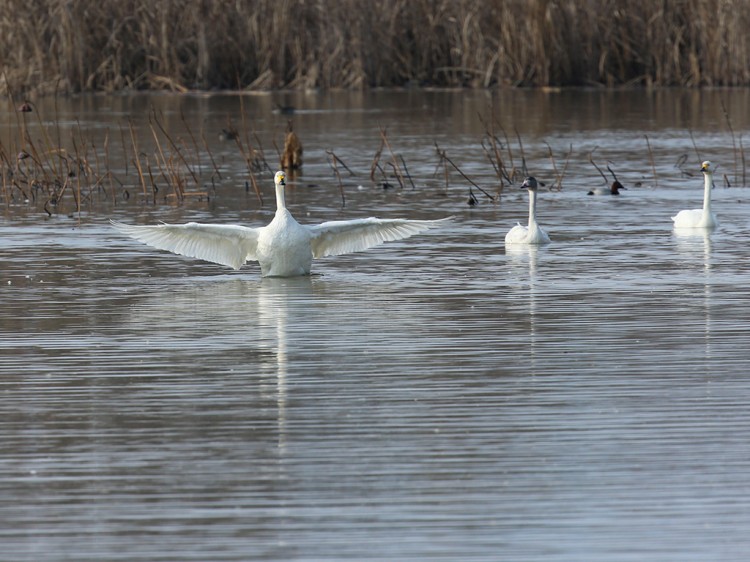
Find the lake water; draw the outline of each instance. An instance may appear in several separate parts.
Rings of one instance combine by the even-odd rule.
[[[420,561],[741,561],[750,550],[750,315],[747,275],[750,195],[743,186],[739,145],[750,124],[750,91],[693,92],[382,92],[245,96],[242,109],[272,163],[289,116],[273,114],[273,102],[295,105],[294,126],[305,146],[305,166],[287,196],[291,210],[302,223],[369,216],[431,218],[455,215],[453,226],[364,252],[316,261],[311,278],[261,279],[256,263],[237,271],[161,252],[123,237],[107,226],[109,217],[132,223],[207,221],[261,225],[274,213],[271,173],[259,175],[265,204],[245,190],[245,164],[235,144],[216,140],[230,118],[239,125],[240,96],[104,96],[57,100],[61,127],[80,127],[99,148],[131,119],[148,153],[148,109],[154,106],[176,138],[182,134],[182,117],[207,138],[223,177],[210,186],[211,200],[191,198],[182,204],[143,202],[132,167],[111,140],[113,167],[132,191],[130,199],[105,193],[76,213],[69,201],[50,218],[39,205],[4,201],[0,229],[0,542],[3,560]],[[519,134],[529,172],[551,185],[555,179],[547,142],[561,171],[570,152],[562,190],[539,190],[538,219],[553,239],[549,247],[505,249],[504,233],[528,215],[526,194],[515,183],[494,204],[474,189],[479,205],[468,206],[469,184],[454,170],[446,190],[434,143],[480,186],[495,195],[498,183],[480,145],[492,102],[520,167]],[[719,166],[712,200],[721,225],[712,232],[674,233],[670,217],[681,209],[701,207],[703,158]],[[368,178],[383,126],[394,151],[403,157],[417,188],[383,189]],[[605,183],[588,158],[603,168],[608,162],[628,190],[618,197],[586,196],[588,189]],[[331,149],[358,175],[344,178],[345,207],[325,152]],[[8,113],[0,125],[7,147],[17,121]],[[53,100],[39,100],[38,111],[50,120]],[[210,176],[204,152],[202,183]]]

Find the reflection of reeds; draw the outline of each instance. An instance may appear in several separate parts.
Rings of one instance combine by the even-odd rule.
[[[750,42],[745,31],[750,25],[750,13],[744,0],[687,0],[680,2],[653,2],[646,0],[614,0],[598,3],[582,0],[564,2],[501,0],[485,2],[382,0],[375,11],[360,0],[287,1],[259,0],[248,2],[189,0],[102,0],[96,3],[61,0],[5,0],[4,13],[13,17],[0,18],[0,49],[11,82],[23,90],[36,87],[51,93],[59,82],[61,92],[88,90],[222,88],[281,88],[394,86],[409,83],[477,87],[496,85],[643,85],[650,86],[749,85]]]

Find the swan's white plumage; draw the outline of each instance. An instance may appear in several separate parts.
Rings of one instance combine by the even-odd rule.
[[[550,239],[548,235],[536,222],[536,195],[538,187],[537,179],[531,177],[527,177],[520,187],[527,189],[529,193],[529,219],[528,226],[521,225],[520,223],[513,227],[506,235],[505,240],[505,244],[520,244],[537,245],[550,243]]]
[[[313,258],[361,251],[388,241],[400,240],[441,225],[452,218],[436,220],[383,219],[373,218],[327,222],[314,226],[300,225],[286,208],[284,194],[285,172],[277,172],[275,176],[277,210],[273,220],[267,226],[255,228],[245,226],[190,223],[179,225],[168,224],[137,226],[111,221],[112,225],[121,232],[153,247],[239,269],[247,261],[259,261],[262,275],[285,277],[309,274]]]
[[[347,221],[332,221],[309,227],[312,234],[311,245],[314,258],[351,253],[361,251],[382,243],[406,238],[435,227],[449,219],[443,219],[428,221],[419,221],[403,219],[380,219],[372,217]]]
[[[710,161],[703,161],[701,170],[704,175],[704,200],[702,209],[683,210],[672,217],[675,228],[712,228],[718,225],[718,221],[715,214],[711,210],[711,192],[713,185],[713,167]]]
[[[542,228],[535,224],[531,226],[524,226],[519,223],[512,228],[506,235],[505,240],[505,244],[520,244],[537,245],[550,243],[550,237]]]
[[[254,229],[235,225],[201,224],[192,222],[180,225],[164,224],[149,226],[137,226],[111,221],[112,225],[121,232],[153,247],[182,255],[216,263],[238,269],[249,259],[254,259],[258,241],[258,232]]]

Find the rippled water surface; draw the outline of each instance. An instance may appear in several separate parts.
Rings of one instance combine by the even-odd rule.
[[[152,103],[179,129],[180,114],[206,133],[224,177],[207,200],[179,205],[104,200],[79,213],[63,211],[50,217],[34,205],[6,204],[0,222],[0,541],[3,559],[18,561],[63,560],[384,560],[666,561],[745,560],[750,547],[750,348],[748,193],[742,177],[739,146],[749,125],[747,92],[512,93],[494,94],[497,111],[520,166],[519,134],[529,172],[553,184],[552,149],[559,172],[570,154],[561,191],[540,190],[538,218],[553,240],[547,248],[504,248],[507,229],[527,218],[527,195],[507,185],[499,202],[468,206],[468,183],[454,171],[446,191],[434,142],[481,187],[496,194],[495,175],[480,146],[492,94],[469,92],[391,92],[289,96],[275,100],[297,105],[293,123],[305,146],[305,171],[291,188],[287,204],[302,223],[367,216],[433,218],[455,214],[453,226],[362,253],[319,260],[310,278],[262,280],[254,263],[238,272],[161,252],[122,237],[106,225],[110,216],[132,223],[191,220],[264,224],[273,213],[271,174],[261,175],[265,204],[244,191],[244,163],[234,147],[210,139],[240,111],[238,96],[140,96],[61,99],[60,116],[88,130],[115,130],[129,118],[142,127]],[[712,200],[721,225],[713,232],[674,232],[669,218],[680,209],[701,207],[700,159],[711,159],[719,168]],[[369,181],[370,164],[380,142],[380,127],[386,127],[393,150],[404,157],[417,188],[383,190]],[[269,156],[281,140],[287,117],[271,113],[273,97],[247,96],[243,106]],[[589,160],[592,151],[599,167],[610,165],[629,189],[618,197],[586,196],[587,190],[604,182]],[[345,178],[346,207],[325,157],[331,149],[358,175]],[[674,167],[683,153],[689,177]],[[734,139],[721,106],[728,108]]]

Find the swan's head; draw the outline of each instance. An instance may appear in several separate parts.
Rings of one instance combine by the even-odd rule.
[[[530,176],[530,177],[525,178],[523,182],[520,187],[521,189],[525,189],[536,190],[538,187],[538,183],[536,179],[536,178]]]
[[[710,161],[705,161],[702,163],[701,170],[702,172],[707,173],[713,172],[713,167]]]
[[[277,171],[274,178],[274,181],[277,186],[282,185],[280,186],[285,186],[286,184],[286,175],[284,171]]]

